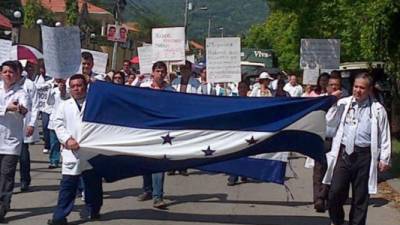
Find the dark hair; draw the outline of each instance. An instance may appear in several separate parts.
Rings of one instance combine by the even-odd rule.
[[[18,73],[18,66],[15,61],[13,61],[9,60],[11,61],[6,61],[2,63],[1,67],[1,71],[2,70],[4,66],[8,66],[9,67],[16,73]]]
[[[158,61],[154,63],[152,67],[152,71],[156,71],[154,70],[160,68],[165,69],[165,71],[167,71],[167,67],[165,63],[161,61]]]
[[[199,72],[201,73],[207,69],[208,68],[205,67],[201,68]]]
[[[84,86],[87,87],[87,83],[88,84],[86,79],[84,75],[80,74],[76,74],[72,76],[69,78],[69,84],[70,84],[72,80],[76,80],[80,79],[83,80]]]
[[[93,55],[89,52],[85,51],[81,53],[81,57],[85,60],[89,60],[93,61]]]
[[[130,60],[126,59],[122,61],[124,62],[123,63],[129,62],[127,63],[131,64]]]
[[[125,73],[122,71],[118,71],[114,73],[112,79],[112,83],[114,83],[114,79],[115,75],[119,74],[120,76],[121,74],[122,80],[122,84],[125,84]]]
[[[364,79],[368,80],[369,86],[369,87],[373,87],[374,85],[374,81],[372,76],[367,72],[360,72],[362,73],[358,73],[355,77],[354,80],[359,79]]]
[[[120,27],[120,31],[124,30],[126,33],[127,29],[123,27],[121,29]]]
[[[341,75],[339,71],[334,70],[334,71],[331,72],[329,79],[333,79],[340,80],[341,82],[342,77],[341,79]]]
[[[317,80],[317,84],[315,90],[316,93],[320,94],[322,92],[322,88],[319,83],[320,83],[320,80],[324,77],[328,78],[329,80],[330,76],[328,73],[324,72],[325,73],[321,73],[318,78]]]

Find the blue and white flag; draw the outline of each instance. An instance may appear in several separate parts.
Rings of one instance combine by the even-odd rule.
[[[89,161],[93,168],[108,181],[112,181],[133,176],[175,169],[191,168],[214,164],[209,170],[223,172],[232,172],[239,175],[243,174],[234,171],[247,170],[238,164],[229,166],[232,170],[227,170],[228,166],[219,166],[220,162],[236,159],[244,160],[248,156],[266,153],[294,151],[298,152],[318,160],[324,158],[323,147],[323,142],[325,134],[325,113],[334,100],[330,97],[312,98],[265,98],[223,97],[189,94],[155,90],[116,85],[99,81],[92,83],[87,98],[83,121],[81,138],[79,142],[83,152],[89,152],[93,155]],[[272,165],[263,169],[267,170],[277,168]],[[260,174],[261,170],[253,168],[253,172]],[[270,177],[264,179],[262,180],[271,181]]]

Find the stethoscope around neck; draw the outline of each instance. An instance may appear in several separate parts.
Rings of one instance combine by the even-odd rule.
[[[354,116],[355,118],[355,110],[354,105],[358,103],[357,102],[352,100],[354,100],[354,97],[352,97],[351,101],[351,105],[349,109],[348,110],[347,114],[351,113],[353,114],[353,118],[352,121],[353,121],[355,120]],[[368,96],[368,102],[369,114],[369,118],[372,119],[372,101],[370,96]],[[355,123],[355,122],[352,123],[356,124]]]

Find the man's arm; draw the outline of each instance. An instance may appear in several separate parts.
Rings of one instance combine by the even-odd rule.
[[[379,169],[381,172],[387,170],[389,167],[391,155],[391,144],[390,127],[386,111],[382,108],[379,114],[378,121],[378,147],[380,148]]]

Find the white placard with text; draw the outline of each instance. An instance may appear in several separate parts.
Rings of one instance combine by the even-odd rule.
[[[171,28],[154,28],[152,31],[152,47],[153,61],[178,61],[185,60],[185,31],[184,27],[173,27]]]

